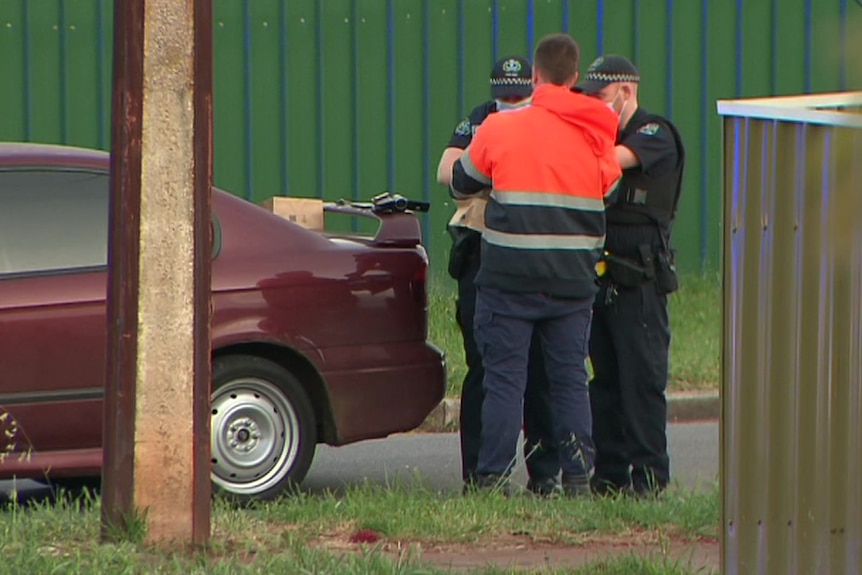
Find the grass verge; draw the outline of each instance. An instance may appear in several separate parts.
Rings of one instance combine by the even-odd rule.
[[[460,549],[493,547],[496,541],[517,539],[531,545],[580,546],[603,540],[622,541],[658,539],[681,541],[715,537],[719,519],[718,491],[669,491],[661,501],[614,499],[589,501],[539,500],[525,496],[504,497],[497,494],[479,494],[467,497],[429,491],[417,484],[407,482],[387,488],[371,485],[350,488],[343,496],[300,494],[241,510],[217,499],[213,511],[211,548],[198,554],[162,551],[134,543],[99,544],[99,500],[95,497],[19,506],[10,503],[2,512],[0,531],[0,573],[201,573],[212,574],[257,573],[364,573],[399,574],[444,573],[422,560],[421,550],[455,544]],[[665,554],[643,556],[631,554],[608,559],[576,571],[549,569],[541,572],[681,574],[701,572]],[[486,574],[514,572],[493,566],[471,571]]]
[[[317,538],[341,532],[372,531],[382,537],[403,541],[418,540],[438,544],[481,544],[484,539],[515,533],[543,543],[567,545],[579,544],[600,536],[659,530],[671,536],[684,538],[715,537],[719,515],[718,490],[670,490],[659,501],[640,501],[623,498],[579,500],[560,499],[546,500],[518,494],[511,497],[481,493],[467,497],[429,491],[418,482],[399,481],[388,487],[365,485],[348,489],[343,496],[298,494],[275,504],[262,504],[243,517],[291,526],[291,531],[300,537]]]
[[[680,289],[669,297],[672,338],[670,356],[670,379],[668,385],[668,391],[698,391],[717,390],[719,382],[720,341],[721,323],[720,280],[717,274],[699,275],[692,274],[680,278]],[[429,338],[447,353],[449,376],[448,396],[459,397],[466,369],[462,340],[454,318],[456,294],[455,281],[447,277],[435,276],[430,286]]]

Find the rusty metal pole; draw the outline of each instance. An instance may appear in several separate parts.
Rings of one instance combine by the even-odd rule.
[[[212,127],[212,0],[115,0],[114,73],[112,131],[112,179],[108,314],[109,340],[105,413],[102,536],[112,538],[127,531],[134,517],[145,520],[147,542],[205,545],[209,540],[210,515],[209,444],[210,342]]]
[[[102,538],[114,538],[134,515],[133,494],[134,428],[137,338],[141,170],[141,124],[142,116],[144,0],[114,0],[113,68],[110,185],[111,189],[110,202],[108,258],[109,265],[107,307],[108,325],[108,339],[103,441],[102,504]]]
[[[211,404],[211,334],[212,300],[211,296],[213,243],[212,209],[213,150],[213,0],[194,0],[193,30],[194,38],[193,88],[194,124],[194,276],[194,373],[193,392],[194,424],[193,516],[192,535],[193,543],[200,546],[208,543],[210,535],[211,489],[210,473],[211,469],[210,436]]]

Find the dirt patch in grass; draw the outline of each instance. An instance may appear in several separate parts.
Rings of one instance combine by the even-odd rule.
[[[409,557],[437,567],[457,571],[465,571],[494,566],[507,569],[576,568],[623,555],[665,558],[683,563],[694,571],[708,573],[717,572],[719,567],[719,541],[713,538],[685,538],[655,531],[635,530],[620,534],[585,534],[566,543],[544,541],[526,534],[511,534],[483,537],[475,541],[460,543],[440,543],[418,540],[392,540],[382,536],[372,543],[357,541],[357,534],[347,529],[329,533],[308,544],[336,552],[359,552],[372,549],[384,552],[394,558]],[[367,541],[368,533],[358,539]]]
[[[426,563],[452,570],[468,570],[491,566],[534,570],[546,567],[553,568],[579,568],[621,555],[653,556],[657,557],[666,556],[673,560],[683,562],[694,570],[718,571],[719,565],[719,551],[717,542],[681,541],[661,545],[644,542],[597,542],[576,546],[551,546],[523,544],[513,547],[496,548],[492,547],[438,550],[426,550],[421,556]]]

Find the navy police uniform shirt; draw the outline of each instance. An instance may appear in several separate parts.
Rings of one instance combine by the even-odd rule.
[[[638,108],[619,136],[617,143],[630,149],[638,158],[640,165],[623,171],[623,176],[634,176],[642,173],[648,177],[661,177],[676,167],[679,157],[676,141],[670,127],[662,118],[652,115],[642,108]],[[608,221],[606,237],[606,249],[623,257],[639,259],[638,245],[646,243],[656,246],[662,245],[660,230],[654,224],[630,225],[617,223],[612,213],[617,207],[611,204],[608,209]]]
[[[466,149],[470,143],[479,125],[491,114],[497,111],[495,100],[489,100],[475,107],[468,117],[462,120],[456,127],[449,142],[448,147]]]
[[[678,161],[678,153],[676,141],[673,134],[667,124],[659,118],[651,115],[642,108],[638,108],[620,135],[618,143],[630,149],[639,158],[640,166],[630,170],[642,170],[646,176],[658,176],[674,168]]]

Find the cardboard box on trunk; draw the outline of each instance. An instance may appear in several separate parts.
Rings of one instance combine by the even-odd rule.
[[[324,212],[322,199],[275,196],[260,203],[264,208],[273,213],[309,229],[324,231]]]

